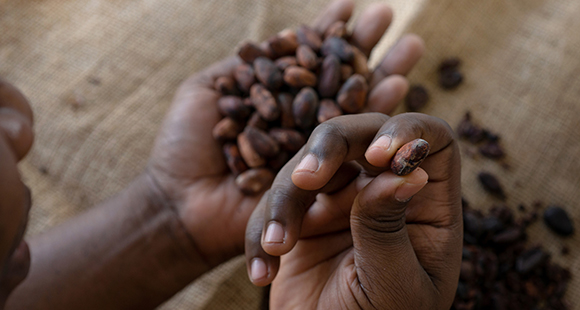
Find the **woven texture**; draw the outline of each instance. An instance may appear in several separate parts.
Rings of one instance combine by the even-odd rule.
[[[237,43],[245,39],[259,41],[280,30],[312,21],[327,1],[269,0],[182,1],[178,0],[122,1],[34,1],[0,0],[0,75],[20,88],[31,101],[35,114],[36,145],[21,167],[25,180],[33,190],[34,204],[28,234],[37,234],[68,219],[120,190],[142,171],[161,121],[180,82],[209,64],[233,53]],[[420,0],[415,1],[389,0],[395,11],[394,25],[371,58],[373,65],[402,32],[415,32],[425,39],[428,52],[410,76],[412,82],[423,83],[430,90],[431,100],[423,112],[441,117],[455,127],[465,111],[471,111],[476,121],[503,136],[501,142],[508,154],[506,161],[511,167],[508,171],[489,159],[465,157],[463,164],[463,192],[472,205],[485,210],[497,202],[487,196],[476,182],[476,173],[482,169],[497,173],[508,192],[507,204],[514,209],[520,202],[528,205],[537,200],[561,205],[571,213],[577,225],[580,221],[580,166],[572,157],[580,152],[580,132],[575,128],[580,115],[580,81],[577,77],[580,65],[577,53],[580,48],[580,2],[572,0],[553,1],[543,0],[480,1]],[[243,259],[237,258],[207,274],[166,303],[160,309],[258,309],[262,291],[247,281]],[[580,305],[580,235],[565,239],[556,237],[539,221],[529,228],[530,241],[543,243],[553,254],[554,260],[572,269],[574,276],[567,295],[574,305]],[[436,64],[445,56],[460,56],[464,62],[465,83],[455,91],[447,92],[437,89]],[[559,256],[560,247],[567,244],[572,252],[566,257]],[[372,1],[357,1],[357,13]]]

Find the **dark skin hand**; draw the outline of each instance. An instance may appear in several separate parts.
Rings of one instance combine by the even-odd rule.
[[[246,236],[246,256],[249,275],[254,284],[265,285],[272,283],[270,302],[271,309],[449,309],[454,298],[461,260],[462,232],[460,185],[460,158],[453,132],[444,121],[423,114],[407,113],[390,118],[381,114],[364,114],[339,117],[322,124],[314,131],[307,144],[278,174],[271,189],[262,199],[249,221]],[[431,146],[431,153],[418,169],[406,176],[398,176],[389,170],[389,162],[399,147],[417,138],[425,139]]]

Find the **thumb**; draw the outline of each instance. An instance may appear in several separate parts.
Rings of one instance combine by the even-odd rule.
[[[353,238],[356,272],[362,288],[366,288],[367,297],[371,300],[380,300],[390,303],[397,301],[407,305],[414,302],[403,297],[413,293],[425,291],[423,286],[428,277],[419,263],[408,234],[405,216],[407,204],[415,194],[419,192],[427,183],[428,175],[423,169],[418,168],[407,176],[398,176],[389,171],[383,173],[376,177],[362,189],[356,198],[351,211],[351,233]],[[390,296],[396,300],[386,301]]]

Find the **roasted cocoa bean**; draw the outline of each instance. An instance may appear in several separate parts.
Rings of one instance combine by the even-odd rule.
[[[337,21],[335,22],[329,26],[324,35],[325,39],[331,37],[335,37],[344,38],[347,34],[347,30],[346,25],[344,21]]]
[[[222,114],[222,115],[236,119],[243,119],[249,116],[250,110],[246,105],[244,105],[243,101],[240,97],[234,96],[226,96],[218,98],[218,106],[219,110]]]
[[[235,182],[237,186],[244,194],[249,195],[255,195],[260,193],[266,190],[270,186],[274,179],[274,173],[268,169],[264,168],[259,168],[257,169],[250,169],[241,174],[236,178]]]
[[[274,53],[275,57],[279,57],[291,55],[295,52],[298,47],[299,43],[298,44],[297,36],[295,31],[291,29],[286,29],[281,32],[277,35],[269,39],[268,42],[270,47]]]
[[[226,162],[229,169],[232,173],[236,176],[242,173],[248,169],[248,167],[244,161],[237,145],[233,143],[226,143],[223,147],[223,151],[226,158]]]
[[[310,71],[304,68],[297,66],[290,66],[285,69],[283,79],[284,77],[284,82],[288,85],[292,87],[298,88],[305,87],[312,87],[316,85],[317,81],[316,75]]]
[[[266,56],[264,52],[259,46],[252,42],[245,42],[240,45],[240,46],[238,50],[238,55],[241,59],[247,63],[253,63],[256,58],[260,57],[264,57]]]
[[[237,121],[229,117],[226,117],[217,123],[212,132],[214,139],[219,140],[229,140],[236,139],[237,135],[243,130],[243,126]]]
[[[339,116],[343,114],[341,109],[340,108],[333,100],[329,99],[324,99],[320,101],[320,104],[317,115],[317,119],[319,123],[322,123],[332,118]]]
[[[260,129],[256,128],[252,126],[247,126],[244,130],[245,136],[251,145],[254,150],[260,155],[265,158],[270,158],[276,156],[280,150],[280,147],[276,141],[269,135],[264,131]]]
[[[248,93],[251,87],[255,82],[255,74],[253,66],[246,64],[240,64],[236,69],[234,73],[235,80],[237,81],[238,86],[243,92]]]
[[[218,91],[222,93],[224,95],[233,95],[237,96],[240,95],[236,85],[236,83],[234,79],[230,77],[226,76],[222,76],[217,78],[214,84],[214,88]]]
[[[343,84],[338,93],[337,98],[337,102],[343,111],[347,113],[354,113],[359,112],[363,108],[365,103],[368,90],[368,86],[366,81],[364,77],[358,74],[354,74]]]
[[[402,176],[407,175],[416,169],[423,161],[429,154],[430,146],[428,142],[422,139],[417,139],[407,143],[400,148],[393,157],[391,163],[391,170],[396,174]]]
[[[268,88],[272,90],[277,90],[281,86],[283,82],[283,78],[282,71],[275,65],[273,61],[265,57],[258,57],[254,62],[254,66],[255,74],[258,80],[264,85]]]
[[[293,111],[293,101],[294,99],[292,95],[288,93],[279,93],[277,97],[279,105],[281,112],[280,121],[281,119],[281,128],[294,128],[296,125],[294,118]]]
[[[296,50],[296,58],[299,65],[309,70],[311,70],[315,69],[318,64],[318,60],[315,52],[307,45],[300,45]]]
[[[265,158],[260,155],[253,147],[248,138],[245,132],[243,132],[238,135],[237,140],[237,144],[241,155],[245,162],[249,167],[254,168],[264,166],[266,162]]]
[[[250,97],[254,106],[262,118],[267,121],[273,121],[277,119],[280,115],[280,110],[271,92],[266,89],[263,85],[259,84],[254,84],[250,90]]]
[[[319,36],[314,30],[307,26],[303,25],[298,28],[296,32],[298,43],[301,44],[308,45],[313,51],[318,52],[322,46],[322,42]]]
[[[269,134],[280,146],[283,150],[290,152],[297,152],[305,144],[306,140],[303,134],[296,130],[291,129],[279,128],[272,128],[269,132]]]
[[[502,199],[505,199],[505,194],[503,188],[500,183],[498,179],[493,175],[489,173],[485,172],[481,172],[478,174],[478,178],[483,187],[487,192],[496,196]]]
[[[558,206],[551,206],[545,210],[543,216],[545,224],[554,232],[560,235],[565,236],[569,236],[573,234],[574,230],[573,223],[568,214],[564,209]]]
[[[298,63],[296,57],[292,56],[284,56],[286,57],[278,58],[275,62],[276,66],[281,70],[284,71],[287,67],[292,66],[296,66]]]
[[[316,118],[316,114],[319,104],[318,97],[316,93],[313,89],[309,87],[305,87],[297,94],[293,102],[293,113],[295,121],[297,126],[303,129],[310,129],[315,123]]]
[[[340,61],[336,55],[330,55],[326,57],[325,56],[322,66],[319,78],[318,89],[319,94],[323,98],[333,98],[337,93],[339,89],[341,80],[341,68]]]
[[[448,70],[440,73],[439,80],[439,85],[444,89],[450,90],[455,88],[459,86],[463,81],[463,75],[458,71],[452,70]]]
[[[332,54],[336,55],[342,62],[349,63],[353,61],[354,55],[353,47],[349,44],[344,39],[336,37],[330,37],[324,41],[321,47],[321,54],[325,57]]]
[[[405,103],[408,110],[416,112],[421,110],[426,105],[429,100],[429,95],[425,87],[421,85],[416,84],[416,85],[411,86],[409,91],[405,99]]]

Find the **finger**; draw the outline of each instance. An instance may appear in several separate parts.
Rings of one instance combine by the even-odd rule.
[[[29,120],[32,125],[33,122],[33,115],[32,110],[27,100],[21,92],[16,88],[7,82],[0,78],[0,108],[4,107],[8,108],[12,108],[19,112]]]
[[[374,47],[382,37],[391,23],[393,15],[392,9],[388,5],[381,3],[376,3],[371,5],[363,12],[362,12],[356,23],[352,32],[351,42],[356,46],[368,57]]]
[[[397,74],[406,76],[418,61],[423,54],[425,49],[423,40],[419,36],[412,34],[407,34],[400,39],[390,50],[373,72],[370,85],[371,89],[378,84],[381,80],[390,75]]]
[[[322,35],[330,25],[337,21],[342,21],[347,22],[351,16],[354,8],[354,2],[351,0],[337,0],[332,3],[320,14],[318,16],[312,25],[313,29],[320,35]]]
[[[407,93],[409,88],[409,83],[407,79],[400,75],[391,75],[382,80],[371,90],[369,94],[367,107],[365,108],[365,112],[377,112],[386,114],[390,114],[396,107],[401,100],[403,100]]]
[[[12,108],[4,108],[0,107],[0,134],[4,135],[8,142],[17,159],[18,160],[22,159],[29,151],[32,145],[34,136],[30,119]]]

